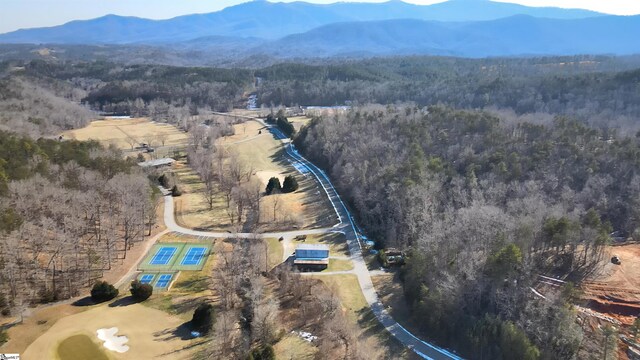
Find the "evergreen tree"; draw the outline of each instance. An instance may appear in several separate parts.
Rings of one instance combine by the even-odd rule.
[[[215,321],[215,315],[214,310],[212,305],[207,303],[201,303],[195,310],[191,322],[191,324],[194,330],[198,331],[203,334],[207,334],[212,328]]]
[[[285,177],[282,187],[282,192],[285,193],[290,193],[296,191],[299,187],[297,181],[293,175],[289,175]]]
[[[133,298],[137,301],[143,301],[147,299],[152,295],[153,291],[153,287],[149,284],[144,284],[138,281],[139,280],[134,280],[131,284],[130,292]]]
[[[98,281],[93,287],[91,291],[91,298],[96,302],[102,302],[111,300],[118,296],[118,290],[112,285],[104,281]]]
[[[271,195],[271,194],[280,192],[282,191],[282,187],[279,178],[275,177],[273,177],[269,179],[269,180],[265,191],[267,195]]]

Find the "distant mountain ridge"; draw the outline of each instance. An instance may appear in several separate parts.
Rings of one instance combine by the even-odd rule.
[[[494,20],[515,15],[522,15],[558,19],[576,19],[600,16],[604,14],[577,9],[541,8],[482,0],[453,0],[431,5],[415,5],[396,0],[380,3],[354,3],[342,2],[324,5],[303,2],[283,3],[274,3],[266,1],[253,1],[226,8],[218,12],[180,16],[165,20],[152,20],[140,18],[109,15],[90,20],[73,21],[59,26],[20,30],[0,35],[0,43],[96,44],[152,44],[173,43],[207,37],[248,37],[274,40],[290,35],[306,32],[315,28],[340,22],[373,21],[409,19],[450,22],[461,22]]]
[[[640,31],[640,16],[606,16],[572,20],[544,19],[521,15],[490,21],[458,23],[414,20],[413,19],[340,23],[328,25],[300,34],[291,35],[264,45],[261,50],[253,49],[254,52],[260,52],[279,57],[312,57],[319,54],[323,56],[376,55],[398,55],[421,54],[458,56],[465,57],[594,54],[609,54],[624,55],[640,53],[640,42],[636,40]]]

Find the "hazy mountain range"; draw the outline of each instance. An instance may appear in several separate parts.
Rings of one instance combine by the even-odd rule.
[[[640,52],[640,42],[636,40],[640,31],[640,17],[612,16],[580,9],[540,8],[482,0],[454,0],[427,6],[408,4],[397,0],[384,3],[340,3],[321,5],[302,2],[286,3],[273,3],[265,1],[254,1],[227,8],[213,13],[182,16],[166,20],[156,20],[110,15],[91,20],[75,21],[55,27],[20,30],[0,35],[0,43],[118,45],[154,47],[203,54],[216,54],[221,52],[246,57],[260,55],[274,56],[279,58],[300,57],[361,56],[403,54],[431,54],[476,57],[526,55],[553,55],[587,53],[630,54]]]

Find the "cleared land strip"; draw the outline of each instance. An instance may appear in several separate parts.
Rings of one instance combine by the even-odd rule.
[[[253,238],[286,237],[301,235],[323,234],[333,232],[341,232],[345,235],[354,269],[349,271],[356,275],[364,296],[370,308],[382,325],[399,341],[424,359],[442,360],[449,359],[463,359],[454,353],[424,341],[414,335],[395,321],[386,310],[377,295],[369,271],[363,258],[359,235],[352,217],[327,175],[320,169],[299,154],[287,137],[282,134],[276,127],[270,126],[259,119],[242,116],[235,116],[256,121],[265,126],[277,137],[281,140],[288,156],[301,164],[309,170],[320,184],[326,193],[340,222],[332,228],[257,234],[245,233],[218,233],[190,230],[177,225],[175,221],[173,207],[173,199],[166,190],[162,189],[165,196],[165,209],[164,218],[166,227],[173,231],[198,236],[228,238]],[[233,116],[229,114],[215,113],[220,115]]]

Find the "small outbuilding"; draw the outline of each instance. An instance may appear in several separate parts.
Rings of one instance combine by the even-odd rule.
[[[299,269],[302,271],[318,271],[326,269],[329,263],[329,248],[327,245],[317,244],[303,244],[297,246],[295,251],[294,264]]]

